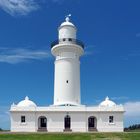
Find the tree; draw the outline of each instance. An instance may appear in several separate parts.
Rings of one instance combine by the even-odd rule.
[[[128,127],[124,128],[124,131],[136,130],[140,129],[140,124],[133,124],[135,125],[131,125]]]

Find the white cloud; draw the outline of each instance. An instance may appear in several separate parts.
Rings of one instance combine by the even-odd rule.
[[[125,112],[126,110],[125,116],[138,117],[140,117],[140,101],[136,102],[128,102],[124,104]]]
[[[52,0],[53,3],[56,3],[61,4],[65,1],[67,0]]]
[[[115,100],[117,101],[118,100],[128,100],[129,98],[125,96],[122,96],[118,97],[113,97],[110,99]]]
[[[0,8],[7,12],[8,13],[13,16],[22,15],[26,15],[33,11],[38,9],[39,7],[39,6],[35,0],[0,0]]]
[[[0,62],[11,63],[9,64],[14,64],[27,61],[32,60],[40,60],[48,58],[50,56],[47,50],[39,50],[25,49],[17,48],[13,49],[5,48],[0,48]]]
[[[125,111],[126,111],[124,115],[125,119],[124,123],[125,125],[125,127],[127,127],[134,124],[140,124],[140,101],[136,101],[138,102],[128,102],[124,104]]]
[[[96,53],[98,53],[98,51],[95,51],[95,47],[97,46],[93,45],[88,45],[86,46],[85,47],[85,51],[84,56],[88,56],[92,55]]]
[[[0,106],[0,128],[5,129],[9,129],[10,127],[10,120],[9,111],[9,107],[5,106]]]

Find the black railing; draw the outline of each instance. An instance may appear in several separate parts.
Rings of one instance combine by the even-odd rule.
[[[55,45],[59,44],[63,43],[61,44],[65,43],[76,44],[80,46],[84,49],[84,44],[79,40],[71,38],[62,38],[64,39],[59,39],[51,43],[51,47],[52,49]]]

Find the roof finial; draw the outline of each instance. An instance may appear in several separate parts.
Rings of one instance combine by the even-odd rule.
[[[105,99],[105,100],[109,100],[109,99],[108,95]]]
[[[70,21],[71,14],[67,15],[65,19],[67,23],[68,22]]]
[[[12,106],[15,106],[15,103],[13,102]]]
[[[26,95],[25,100],[29,100],[29,97],[27,96]]]

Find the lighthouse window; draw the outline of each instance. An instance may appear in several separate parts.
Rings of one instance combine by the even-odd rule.
[[[68,83],[68,80],[65,82]]]
[[[21,116],[21,123],[25,123],[25,116]]]
[[[109,116],[109,123],[114,123],[114,117],[113,116]]]
[[[69,38],[69,41],[72,41],[72,38]]]
[[[63,41],[67,40],[65,39],[64,37]]]

